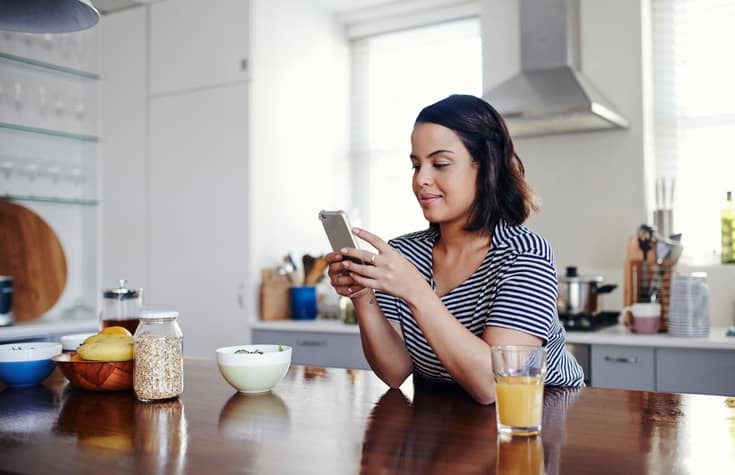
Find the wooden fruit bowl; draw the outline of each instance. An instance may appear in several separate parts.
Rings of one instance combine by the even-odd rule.
[[[93,361],[71,361],[72,353],[63,353],[52,358],[73,387],[93,391],[119,391],[133,389],[133,376],[134,360],[105,362]]]

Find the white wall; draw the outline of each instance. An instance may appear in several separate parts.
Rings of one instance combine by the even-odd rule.
[[[100,41],[99,48],[101,78],[99,110],[102,220],[101,225],[102,251],[102,284],[104,288],[114,287],[119,279],[126,278],[131,287],[147,289],[149,281],[149,253],[148,212],[149,206],[147,141],[148,119],[148,84],[147,69],[148,53],[147,8],[134,8],[111,15],[103,16],[98,27]]]
[[[299,263],[303,253],[320,254],[328,252],[328,243],[317,217],[319,209],[335,208],[346,202],[348,126],[347,91],[349,82],[347,44],[342,31],[329,11],[299,0],[254,0],[252,4],[251,41],[251,95],[250,166],[249,187],[251,192],[250,211],[251,298],[252,314],[257,315],[257,288],[260,278],[260,269],[275,266],[286,252],[291,251]]]

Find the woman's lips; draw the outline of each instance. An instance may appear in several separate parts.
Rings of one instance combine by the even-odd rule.
[[[434,194],[428,193],[420,193],[418,196],[419,201],[421,205],[421,206],[425,207],[429,206],[436,201],[440,199],[441,195]]]

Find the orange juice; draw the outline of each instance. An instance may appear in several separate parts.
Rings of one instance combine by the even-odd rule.
[[[504,426],[513,429],[540,429],[542,419],[543,397],[543,376],[495,376],[496,397],[496,415],[499,423],[499,427]]]
[[[497,447],[496,474],[501,475],[542,475],[544,472],[544,454],[541,436],[523,437],[501,437],[498,438]]]

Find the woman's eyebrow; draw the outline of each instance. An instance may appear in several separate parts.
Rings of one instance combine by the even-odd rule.
[[[439,154],[444,153],[454,154],[454,152],[450,150],[443,149],[439,149],[432,152],[427,155],[427,159]],[[419,160],[419,159],[420,158],[413,154],[410,154],[410,159],[414,159]]]

